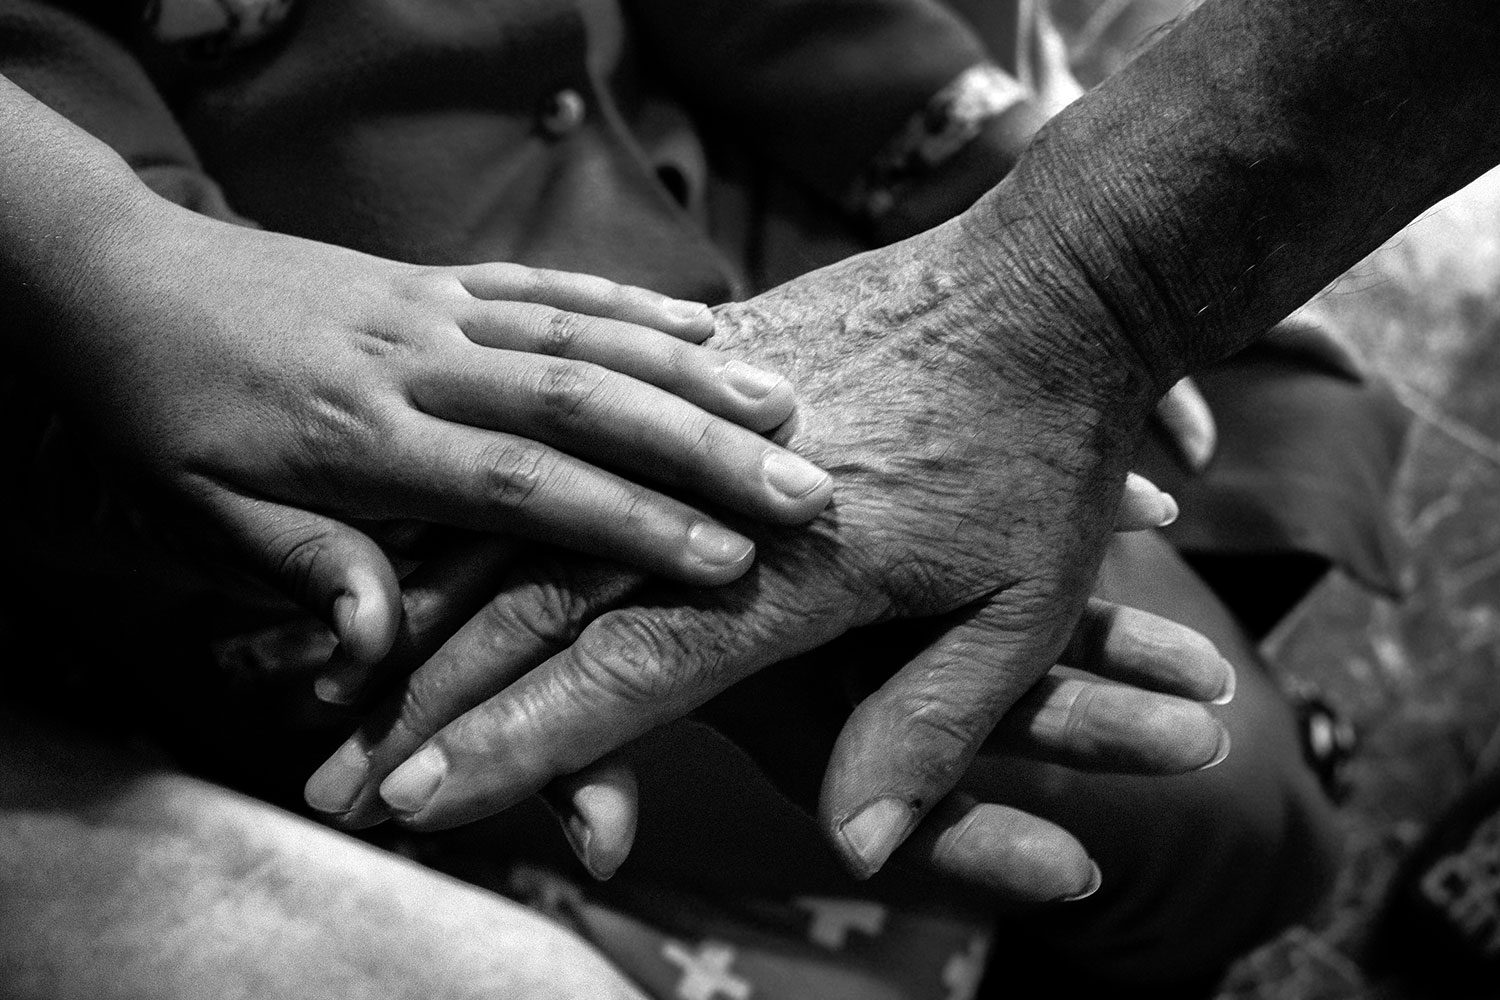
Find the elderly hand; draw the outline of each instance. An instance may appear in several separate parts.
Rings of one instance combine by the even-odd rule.
[[[422,828],[452,825],[498,809],[591,762],[659,723],[680,716],[759,668],[817,647],[849,629],[897,617],[933,618],[934,641],[857,709],[835,750],[821,805],[822,821],[854,871],[872,873],[953,784],[1001,716],[1056,660],[1081,610],[1118,502],[1126,463],[1150,409],[1152,389],[1126,348],[1111,340],[1100,318],[1051,308],[1058,292],[1029,268],[1026,248],[979,243],[959,226],[950,225],[914,240],[828,268],[720,313],[716,346],[781,365],[802,383],[803,403],[783,438],[795,450],[825,463],[839,483],[835,502],[808,530],[759,533],[761,560],[740,582],[708,592],[657,588],[637,594],[635,608],[607,613],[583,629],[573,646],[525,675],[438,734],[380,786],[385,801],[409,823]],[[591,616],[565,605],[558,614],[582,622]]]
[[[567,645],[592,616],[637,592],[644,583],[601,563],[568,558],[544,562],[499,543],[433,562],[408,578],[402,652],[423,663],[308,782],[307,802],[343,826],[364,827],[389,815],[376,792],[381,780],[446,723],[502,690],[508,681]],[[1093,599],[1060,659],[1078,669],[1054,672],[1025,695],[986,742],[986,750],[1117,772],[1174,775],[1222,760],[1228,744],[1222,726],[1198,701],[1225,702],[1233,695],[1234,670],[1199,633],[1155,616]],[[871,676],[898,665],[904,651],[921,646],[921,629],[874,630],[775,667],[715,698],[700,716],[742,744],[791,798],[811,808],[832,741]],[[1036,901],[1080,895],[1094,878],[1089,854],[1071,833],[1006,805],[954,795],[920,828],[914,862],[1007,898]],[[553,783],[544,792],[581,860],[597,877],[609,877],[624,861],[633,843],[637,792],[632,772],[621,760],[613,757]],[[429,659],[428,654],[487,592],[496,595]]]

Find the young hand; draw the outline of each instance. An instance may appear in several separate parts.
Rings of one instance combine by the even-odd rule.
[[[66,411],[173,530],[189,521],[231,539],[239,554],[330,623],[347,654],[366,663],[382,657],[393,639],[400,611],[395,575],[373,540],[351,522],[409,518],[547,540],[695,584],[720,584],[740,576],[752,562],[753,545],[746,536],[670,494],[692,492],[749,518],[790,526],[814,517],[832,494],[829,475],[762,437],[792,414],[793,390],[781,376],[697,345],[712,329],[706,308],[594,278],[499,264],[443,268],[404,265],[313,242],[222,224],[147,197],[98,233],[95,253],[78,261],[66,294],[50,297],[37,352]]]

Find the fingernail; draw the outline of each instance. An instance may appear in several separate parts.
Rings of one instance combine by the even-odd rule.
[[[603,871],[598,867],[591,851],[593,836],[592,830],[580,815],[570,815],[563,825],[565,835],[578,859],[596,880],[603,881],[607,880],[615,873]]]
[[[792,499],[802,499],[822,485],[829,478],[827,473],[801,458],[781,450],[767,451],[763,463],[764,472],[770,485],[784,495]]]
[[[337,598],[333,607],[333,614],[335,629],[341,639],[347,638],[352,632],[359,603],[358,597],[353,594],[345,593]]]
[[[872,875],[882,867],[896,848],[902,843],[915,823],[916,811],[905,801],[892,797],[882,797],[866,805],[855,815],[840,826],[839,835],[862,864],[864,877]]]
[[[358,685],[344,673],[320,676],[314,680],[313,687],[314,693],[318,700],[328,704],[342,707],[352,705],[356,700]]]
[[[1212,458],[1216,446],[1216,442],[1212,435],[1195,431],[1186,435],[1183,444],[1184,451],[1188,460],[1189,466],[1194,472],[1201,472],[1205,470]]]
[[[755,400],[763,399],[783,383],[784,379],[779,375],[754,367],[736,359],[728,362],[721,370],[721,375],[728,384],[742,395]]]
[[[1178,505],[1172,496],[1159,488],[1148,479],[1134,472],[1127,473],[1126,491],[1133,499],[1136,506],[1147,505],[1154,513],[1151,519],[1152,526],[1159,528],[1167,527],[1177,519],[1179,512]]]
[[[1172,495],[1163,491],[1159,491],[1160,495],[1161,515],[1157,524],[1157,528],[1166,528],[1177,521],[1180,512],[1178,504]]]
[[[1085,887],[1078,893],[1058,898],[1060,902],[1075,902],[1086,898],[1096,893],[1102,884],[1102,873],[1097,863],[1090,860],[1091,876]]]
[[[350,810],[364,786],[368,773],[368,761],[363,749],[357,741],[350,739],[310,777],[304,789],[304,799],[310,807],[322,813],[339,814]]]
[[[1217,766],[1226,759],[1230,751],[1230,737],[1228,731],[1221,726],[1218,745],[1213,758],[1198,769],[1206,770]]]
[[[685,300],[670,300],[667,309],[676,318],[686,322],[703,322],[712,323],[712,312],[706,304]]]
[[[384,780],[380,788],[380,797],[393,811],[409,814],[418,813],[429,803],[444,778],[447,767],[446,757],[437,746],[427,745]]]
[[[1218,696],[1211,700],[1211,704],[1221,706],[1230,703],[1235,696],[1237,684],[1237,673],[1231,665],[1226,674],[1226,678],[1222,689]]]
[[[690,529],[688,536],[690,550],[702,562],[712,565],[730,565],[742,561],[753,552],[754,547],[751,541],[718,525],[708,522],[699,522]]]
[[[313,681],[314,694],[322,702],[338,706],[348,706],[355,703],[366,679],[366,668],[355,662],[340,648],[336,648],[329,658],[323,673]]]

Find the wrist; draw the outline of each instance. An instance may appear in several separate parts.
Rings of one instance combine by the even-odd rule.
[[[883,244],[908,237],[954,218],[969,208],[1010,173],[1036,133],[1047,121],[1047,111],[1033,97],[1025,97],[984,121],[976,135],[946,160],[903,186],[884,214],[869,220],[876,241]]]
[[[981,333],[986,364],[1008,370],[1027,368],[1045,396],[1115,417],[1125,429],[1143,420],[1160,394],[1180,377],[1142,351],[1121,315],[1100,298],[1092,281],[1038,217],[1007,203],[1004,223],[995,226],[991,208],[984,203],[930,234],[940,242],[965,291],[962,297],[976,314],[968,326]]]
[[[1172,183],[1159,183],[1116,147],[1114,126],[1085,101],[1047,123],[1003,187],[975,206],[967,221],[976,232],[1007,231],[1025,240],[1047,281],[1063,288],[1076,313],[1093,323],[1098,336],[1114,343],[1118,352],[1135,360],[1160,393],[1189,373],[1234,351],[1282,317],[1276,314],[1259,318],[1256,301],[1240,301],[1238,310],[1210,309],[1237,298],[1222,280],[1229,270],[1208,265],[1223,253],[1223,243],[1203,247],[1201,220],[1186,216],[1187,202]]]
[[[0,120],[20,141],[0,153],[0,191],[9,192],[0,200],[5,224],[0,227],[0,285],[22,322],[9,325],[13,349],[26,353],[50,353],[52,341],[77,324],[70,317],[88,313],[86,306],[108,262],[121,260],[120,248],[138,235],[164,207],[162,200],[150,192],[124,161],[109,148],[1,79]]]

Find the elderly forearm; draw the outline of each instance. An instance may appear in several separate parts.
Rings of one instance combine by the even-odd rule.
[[[1055,291],[1117,330],[1139,351],[1157,385],[1244,346],[1428,207],[1500,160],[1500,62],[1493,57],[1500,34],[1500,7],[1484,0],[1210,0],[1151,51],[1047,126],[1011,178],[965,217],[969,233],[1036,254]]]

